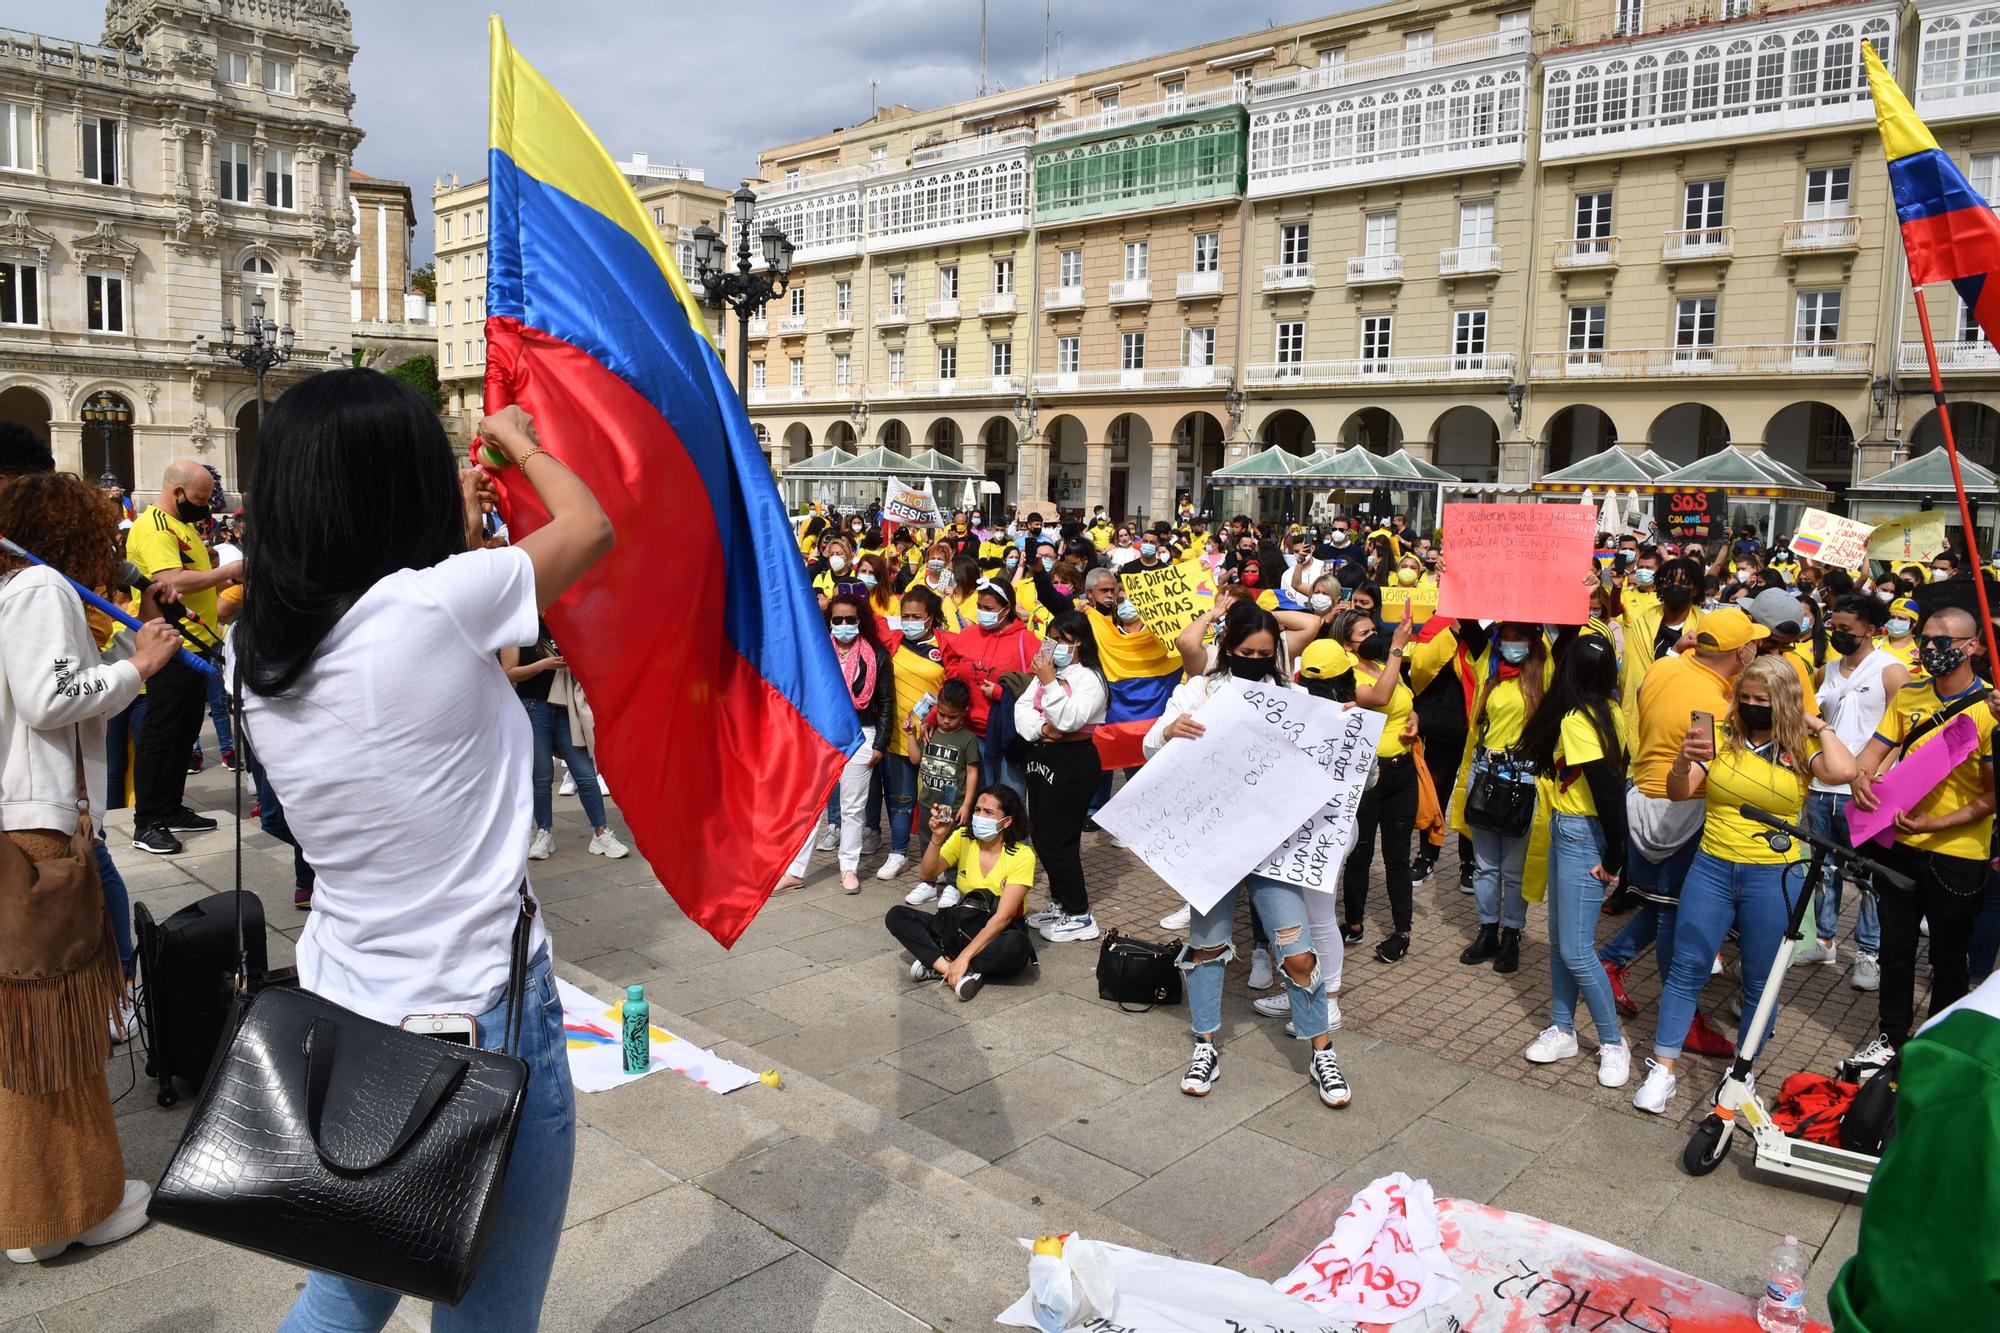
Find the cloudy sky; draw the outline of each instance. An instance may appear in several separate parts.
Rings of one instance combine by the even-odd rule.
[[[643,150],[655,161],[682,161],[707,169],[709,182],[731,188],[754,168],[756,150],[867,119],[871,79],[880,79],[879,100],[926,108],[973,96],[979,87],[979,0],[515,0],[349,0],[359,51],[353,73],[357,121],[367,132],[356,165],[369,174],[408,181],[424,211],[436,176],[455,169],[468,181],[484,173],[487,14],[498,7],[516,46],[573,103],[617,158]],[[1069,73],[1352,7],[1354,0],[1053,0],[1051,28],[1061,30],[1061,70]],[[988,0],[989,84],[1017,88],[1040,80],[1043,67],[1044,0]],[[41,0],[33,13],[8,21],[55,37],[94,41],[102,31],[102,0]],[[428,253],[428,217],[417,234]]]

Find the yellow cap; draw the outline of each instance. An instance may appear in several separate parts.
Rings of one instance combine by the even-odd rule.
[[[1914,599],[1909,597],[1899,597],[1890,603],[1889,612],[1891,616],[1906,618],[1914,625],[1921,619],[1920,609]]]
[[[1754,621],[1742,610],[1731,607],[1705,614],[1700,621],[1696,641],[1699,651],[1733,651],[1749,643],[1768,637],[1770,630]]]
[[[1334,640],[1321,638],[1311,643],[1302,655],[1299,674],[1302,679],[1323,680],[1332,679],[1350,672],[1354,666],[1354,659],[1346,649]]]

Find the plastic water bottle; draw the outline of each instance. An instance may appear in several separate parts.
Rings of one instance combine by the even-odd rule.
[[[623,1071],[628,1074],[642,1074],[648,1071],[650,1058],[650,1031],[649,1006],[644,997],[643,985],[629,985],[622,1012]]]
[[[1798,1333],[1805,1325],[1804,1298],[1805,1260],[1796,1237],[1787,1236],[1784,1242],[1771,1250],[1764,1294],[1757,1308],[1758,1327],[1768,1333]]]

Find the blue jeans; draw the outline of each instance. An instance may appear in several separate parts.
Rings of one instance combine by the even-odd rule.
[[[94,843],[95,858],[107,907],[112,917],[124,977],[129,981],[134,977],[135,950],[128,890],[101,836]]]
[[[891,854],[908,855],[918,789],[918,767],[908,755],[886,754],[881,769],[881,782],[886,794],[890,823],[889,838]]]
[[[1193,1032],[1199,1037],[1211,1037],[1220,1027],[1225,964],[1233,957],[1233,926],[1237,896],[1247,889],[1252,905],[1273,937],[1274,960],[1290,994],[1295,1033],[1303,1040],[1327,1033],[1326,993],[1321,967],[1315,966],[1310,987],[1300,986],[1281,965],[1289,956],[1315,952],[1302,888],[1252,873],[1224,894],[1208,912],[1193,914],[1188,941],[1177,961],[1186,976]],[[1196,963],[1192,956],[1197,950],[1220,948],[1221,954]]]
[[[1655,904],[1646,901],[1630,917],[1624,927],[1598,950],[1598,957],[1602,963],[1620,967],[1628,966],[1638,954],[1654,943],[1658,931],[1660,908]]]
[[[146,709],[146,695],[141,693],[127,708],[107,720],[107,782],[106,809],[121,809],[127,805],[127,780],[131,766],[130,761],[139,736]]]
[[[1481,925],[1498,925],[1517,930],[1525,925],[1526,904],[1522,894],[1523,869],[1529,840],[1527,836],[1509,838],[1497,832],[1474,828],[1472,838],[1476,866],[1474,880],[1477,918]]]
[[[231,726],[228,697],[223,681],[222,673],[218,671],[208,677],[207,690],[208,711],[218,739],[219,749],[224,753],[229,753],[235,748]],[[200,751],[200,743],[198,738],[194,749]]]
[[[1743,1028],[1752,1020],[1787,925],[1786,895],[1802,892],[1805,864],[1751,864],[1730,862],[1701,851],[1696,855],[1682,887],[1678,911],[1676,950],[1662,993],[1655,1044],[1656,1058],[1677,1060],[1718,950],[1732,925],[1737,931],[1743,979]]]
[[[1623,1040],[1609,979],[1598,960],[1594,937],[1606,886],[1589,873],[1601,862],[1604,841],[1600,823],[1592,816],[1556,813],[1552,815],[1547,888],[1547,909],[1551,944],[1552,1026],[1574,1034],[1576,1002],[1580,992],[1591,1014],[1601,1044],[1617,1044]]]
[[[536,830],[552,828],[553,751],[559,750],[575,780],[577,791],[593,830],[605,828],[607,821],[596,769],[588,751],[571,740],[568,708],[541,700],[523,700],[533,731],[533,819]]]
[[[1843,844],[1847,842],[1847,828],[1844,812],[1850,797],[1844,794],[1809,792],[1806,807],[1806,826],[1817,835]],[[1814,902],[1815,930],[1819,939],[1831,941],[1837,937],[1842,893],[1842,878],[1829,873],[1822,881]],[[1880,923],[1875,895],[1866,885],[1856,885],[1859,906],[1854,938],[1859,951],[1872,955],[1880,955]]]
[[[568,1068],[561,1006],[548,953],[543,948],[528,967],[520,1055],[530,1068],[519,1127],[500,1194],[490,1242],[471,1286],[457,1307],[433,1306],[430,1325],[435,1333],[500,1333],[537,1328],[558,1244],[570,1188],[575,1142],[575,1099]],[[314,1271],[279,1333],[370,1333],[387,1325],[401,1297],[395,1292]],[[505,1001],[477,1018],[481,1047],[496,1050],[504,1045]]]
[[[1005,758],[996,735],[990,730],[987,735],[980,738],[981,786],[1004,785],[1011,787],[1018,793],[1025,794],[1025,780],[1021,765]]]
[[[253,748],[244,760],[257,798],[259,822],[261,830],[292,847],[295,888],[310,891],[315,885],[315,876],[288,824],[283,808]]]

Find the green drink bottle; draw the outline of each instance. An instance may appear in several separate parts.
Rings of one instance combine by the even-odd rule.
[[[629,985],[622,1011],[623,1070],[629,1074],[642,1074],[648,1071],[650,1056],[650,1031],[649,1006],[644,997],[644,985]]]

